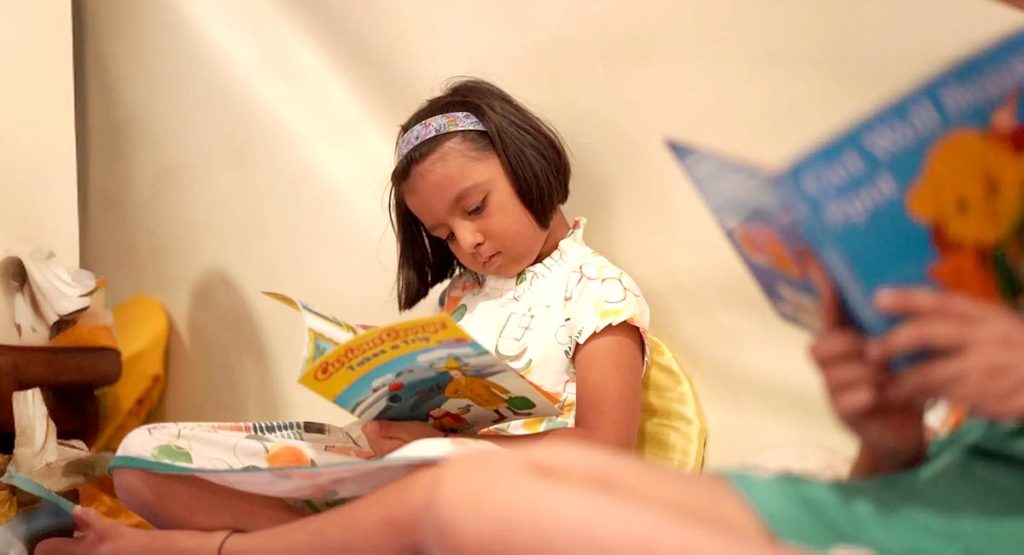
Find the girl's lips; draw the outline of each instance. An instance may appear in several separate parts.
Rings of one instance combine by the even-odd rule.
[[[488,256],[482,260],[482,264],[486,269],[496,263],[500,253],[499,251]]]

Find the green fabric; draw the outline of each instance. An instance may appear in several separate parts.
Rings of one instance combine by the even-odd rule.
[[[867,479],[830,483],[791,477],[758,477],[745,474],[733,474],[728,477],[780,539],[802,546],[820,548],[841,544],[867,545],[880,553],[1024,553],[1024,426],[1010,426],[982,420],[969,420],[954,434],[933,444],[926,461],[918,467],[904,472]]]

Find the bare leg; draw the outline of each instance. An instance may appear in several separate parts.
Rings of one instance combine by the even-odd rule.
[[[458,457],[440,466],[422,470],[341,507],[270,528],[232,536],[224,545],[223,554],[328,553],[339,552],[393,554],[429,553],[462,554],[565,552],[612,553],[793,553],[774,538],[733,489],[721,479],[656,468],[637,459],[589,446],[552,443],[519,451],[489,452]],[[51,540],[44,553],[175,553],[196,552],[198,544],[209,545],[210,533],[143,531],[110,525],[101,531],[74,539]]]
[[[353,552],[465,554],[564,552],[611,553],[794,553],[777,541],[730,485],[719,478],[657,468],[638,459],[583,444],[553,443],[519,451],[489,452],[458,457],[439,466],[415,474],[342,507],[267,530],[232,537],[223,553],[274,553],[281,552],[330,553],[332,549],[347,548]]]
[[[437,490],[430,498],[431,507],[424,511],[423,545],[428,553],[465,554],[558,552],[727,553],[782,553],[790,550],[778,542],[738,493],[725,480],[709,475],[694,475],[656,467],[628,457],[585,445],[551,444],[512,453],[491,453],[446,463],[437,479]]]
[[[118,497],[131,509],[157,527],[190,530],[220,530],[229,529],[249,531],[272,527],[305,516],[306,512],[290,505],[283,500],[230,489],[193,476],[162,474],[130,469],[118,469],[113,471],[113,479]]]
[[[624,456],[620,453],[597,445],[576,441],[568,441],[553,445],[535,446],[522,451],[521,456],[525,464],[556,480],[571,482],[631,497],[666,511],[722,526],[737,534],[754,539],[774,538],[772,534],[742,495],[725,478],[712,474],[694,474],[652,464],[634,456]]]
[[[141,530],[115,524],[94,513],[87,515],[80,513],[76,516],[76,527],[79,533],[75,538],[57,538],[43,541],[35,551],[41,555],[84,555],[98,553],[106,555],[169,555],[199,553],[214,553],[221,544],[220,554],[227,555],[243,554],[250,555],[289,554],[300,553],[311,555],[343,553],[404,554],[419,553],[419,521],[436,477],[437,467],[420,471],[382,488],[357,501],[326,512],[297,519],[273,528],[233,535],[221,546],[226,531]]]

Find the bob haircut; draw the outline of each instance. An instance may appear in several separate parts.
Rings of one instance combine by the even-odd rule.
[[[555,210],[568,199],[571,168],[565,148],[557,132],[508,94],[493,84],[479,79],[469,78],[450,82],[441,95],[427,101],[400,128],[398,140],[413,126],[433,116],[453,112],[469,112],[482,122],[487,131],[458,131],[432,137],[415,146],[397,163],[391,175],[390,205],[392,226],[397,238],[399,253],[397,284],[398,305],[401,310],[407,310],[426,297],[432,287],[453,276],[462,267],[445,242],[429,234],[405,203],[402,188],[415,167],[448,141],[459,139],[480,152],[494,152],[498,157],[520,200],[541,228],[548,229]]]

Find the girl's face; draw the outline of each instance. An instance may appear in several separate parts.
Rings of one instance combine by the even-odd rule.
[[[412,171],[403,188],[405,203],[430,234],[445,240],[456,258],[468,269],[479,274],[513,278],[524,269],[552,252],[561,238],[540,227],[520,199],[495,152],[480,152],[458,137],[440,147]]]

